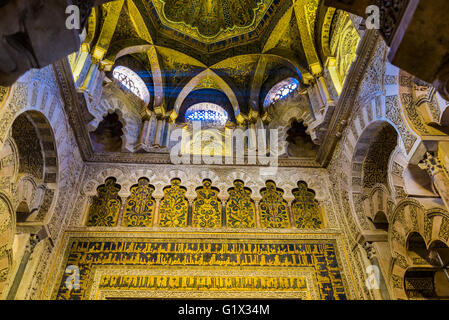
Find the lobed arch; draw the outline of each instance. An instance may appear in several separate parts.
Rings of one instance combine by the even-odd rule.
[[[404,177],[404,172],[408,165],[408,161],[401,145],[398,144],[396,148],[393,152],[390,158],[388,166],[388,173],[389,171],[388,180],[388,186],[392,196],[396,199],[401,199],[407,195],[406,180]]]
[[[396,103],[399,99],[396,89],[399,78],[393,75],[391,65],[388,69],[385,83],[386,97],[374,97],[367,101],[361,102],[345,132],[345,145],[343,150],[351,160],[350,177],[351,192],[350,201],[352,208],[354,220],[358,223],[358,228],[361,232],[375,228],[375,223],[370,224],[369,220],[375,222],[380,215],[384,215],[384,222],[388,223],[387,234],[388,242],[376,242],[377,248],[383,250],[379,256],[382,269],[390,294],[395,298],[403,299],[407,298],[404,288],[404,276],[409,265],[404,250],[405,242],[399,245],[395,239],[406,239],[404,235],[400,235],[404,230],[398,220],[397,212],[406,207],[407,216],[405,225],[411,222],[409,211],[417,212],[421,220],[426,216],[431,217],[446,210],[439,208],[439,201],[420,199],[420,202],[408,197],[404,173],[409,165],[415,162],[420,149],[421,141],[409,127],[402,112],[401,105]],[[365,140],[383,125],[388,125],[395,129],[397,136],[397,144],[390,154],[388,164],[388,171],[389,175],[387,183],[377,184],[367,190],[363,189],[361,178],[362,174],[362,162],[369,149],[369,141]],[[420,222],[419,227],[423,228],[425,222]],[[426,210],[423,204],[433,208]],[[427,228],[429,228],[429,223],[426,217]]]
[[[136,110],[130,110],[131,108],[112,93],[108,94],[104,90],[103,97],[100,104],[93,113],[94,118],[88,125],[89,132],[92,132],[96,130],[103,119],[109,114],[116,113],[119,121],[122,125],[123,136],[121,137],[122,141],[122,151],[131,152],[133,149],[137,140],[141,123],[140,117]]]
[[[95,174],[95,176],[86,181],[82,189],[82,193],[88,196],[95,196],[97,187],[104,183],[105,180],[110,177],[114,177],[116,179],[116,183],[123,186],[127,183],[128,178],[127,174],[123,171],[119,169],[115,168],[107,168]],[[123,187],[121,191],[124,189]]]
[[[15,211],[25,209],[20,222],[27,223],[37,223],[41,224],[49,218],[48,214],[55,201],[58,192],[59,172],[59,163],[55,137],[52,126],[45,115],[41,112],[36,110],[27,110],[17,114],[12,122],[9,137],[3,146],[3,150],[7,149],[12,152],[11,156],[15,158],[14,173],[9,172],[9,180],[14,191],[13,207]],[[39,152],[42,157],[42,161],[39,165],[41,172],[41,176],[31,175],[26,171],[22,171],[21,166],[20,152],[27,152],[29,147],[20,140],[14,141],[21,138],[14,134],[20,134],[20,126],[17,130],[12,130],[17,121],[24,121],[34,132],[39,144]]]
[[[447,122],[444,118],[447,110],[448,102],[442,98],[432,85],[421,80],[403,70],[395,69],[395,74],[399,80],[397,85],[394,89],[400,101],[399,102],[402,107],[407,123],[417,136],[421,137],[426,136],[443,136],[447,135]]]
[[[417,200],[408,198],[399,202],[394,209],[390,224],[391,228],[388,234],[388,240],[390,244],[392,257],[390,272],[390,280],[395,299],[408,299],[404,284],[404,282],[407,271],[416,267],[415,260],[410,255],[407,246],[410,235],[417,234],[423,239],[427,250],[437,241],[449,246],[449,211],[438,207],[427,209],[420,203]]]
[[[382,201],[376,201],[377,207],[386,205],[391,193],[391,188],[386,182],[382,188],[376,183],[370,188],[364,188],[365,162],[370,152],[373,152],[372,148],[372,144],[377,137],[381,134],[382,130],[387,130],[397,132],[395,128],[388,121],[380,120],[374,120],[365,126],[357,138],[351,157],[351,178],[350,176],[351,194],[350,199],[358,221],[361,228],[366,230],[371,228],[366,217],[374,219],[376,212],[372,206],[372,198],[374,194],[378,197],[382,197]],[[389,152],[388,159],[382,159],[387,167],[394,149]],[[368,209],[369,215],[362,215],[362,211]],[[396,140],[399,144],[399,135],[397,135]],[[388,178],[388,173],[385,177]],[[373,182],[376,182],[376,177]]]
[[[367,217],[372,223],[376,229],[380,229],[375,225],[383,222],[390,224],[391,217],[395,202],[391,196],[390,192],[386,186],[382,184],[378,184],[373,187],[369,193],[362,197],[364,211]],[[381,221],[381,219],[385,220],[387,221]]]
[[[164,190],[171,187],[174,180],[183,186],[184,194],[187,199],[193,201],[197,196],[199,190],[206,180],[210,182],[209,183],[217,193],[216,196],[220,201],[229,200],[229,191],[238,182],[242,183],[251,196],[251,201],[255,203],[263,198],[266,193],[274,192],[278,194],[282,202],[286,206],[290,206],[292,202],[296,199],[296,193],[301,190],[307,193],[300,195],[300,201],[305,201],[301,196],[305,197],[314,203],[320,208],[325,208],[323,201],[317,198],[317,194],[314,189],[309,187],[308,183],[301,179],[292,184],[289,183],[285,184],[283,180],[276,177],[272,179],[261,179],[255,183],[253,181],[245,182],[242,178],[246,178],[241,174],[227,177],[226,179],[220,178],[218,175],[211,171],[204,170],[191,181],[181,170],[171,170],[162,182],[152,170],[141,170],[130,175],[119,170],[110,169],[106,169],[94,178],[85,183],[81,194],[80,201],[81,211],[87,213],[93,205],[92,201],[100,196],[99,190],[107,185],[108,181],[112,181],[117,190],[114,197],[118,199],[126,199],[130,197],[132,193],[132,189],[143,179],[150,183],[153,188],[152,193],[155,199],[161,200],[164,196]],[[321,217],[324,217],[324,212],[320,209],[319,213]],[[265,200],[270,202],[270,196]],[[84,213],[84,223],[87,217]],[[278,186],[277,181],[282,185]]]
[[[56,235],[59,231],[58,225],[62,219],[61,214],[69,204],[65,198],[67,194],[60,192],[74,185],[75,176],[71,175],[71,170],[80,170],[81,155],[76,147],[75,139],[66,119],[65,111],[58,87],[55,81],[54,71],[51,66],[38,70],[31,70],[19,79],[13,87],[12,97],[9,102],[0,112],[2,119],[0,126],[0,149],[8,138],[13,121],[21,114],[30,111],[35,111],[40,113],[42,119],[47,121],[36,119],[36,126],[43,130],[42,136],[46,137],[49,131],[53,136],[53,144],[45,143],[44,150],[50,150],[54,153],[46,158],[52,162],[57,168],[46,171],[50,174],[54,173],[53,177],[47,175],[47,181],[55,181],[38,185],[38,193],[43,194],[39,210],[30,217],[32,223],[49,225],[49,230],[52,235]]]
[[[29,110],[21,113],[14,119],[13,124],[20,117],[24,116],[33,126],[39,139],[40,144],[43,155],[44,165],[44,172],[42,182],[48,184],[53,184],[57,182],[58,178],[58,156],[56,146],[55,136],[53,132],[53,128],[46,117],[42,112],[34,110]]]
[[[352,195],[357,194],[356,200],[360,200],[362,191],[361,184],[361,163],[365,156],[369,146],[369,141],[367,138],[382,125],[389,125],[393,127],[398,136],[398,143],[396,148],[390,158],[388,168],[390,174],[394,172],[393,168],[396,163],[400,165],[395,169],[405,168],[416,156],[416,151],[420,149],[421,141],[409,127],[407,122],[404,117],[399,101],[398,92],[399,70],[395,67],[387,63],[383,83],[385,92],[385,96],[374,95],[356,103],[353,117],[348,121],[349,125],[345,129],[343,137],[344,144],[343,151],[351,161],[351,166],[350,170],[351,174],[349,183],[352,187]],[[401,172],[393,179],[389,179],[387,186],[391,196],[400,198],[406,196],[404,187],[404,183]],[[369,223],[361,221],[366,230]],[[360,217],[355,220],[357,221],[365,219]],[[352,203],[354,206],[354,199]]]

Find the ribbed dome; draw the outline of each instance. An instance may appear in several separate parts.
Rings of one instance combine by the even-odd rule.
[[[172,22],[182,24],[188,29],[194,29],[201,35],[205,37],[214,37],[222,32],[237,28],[247,28],[257,23],[256,18],[257,12],[267,7],[267,3],[272,1],[262,0],[168,0],[163,0],[165,3],[163,11],[166,19]]]

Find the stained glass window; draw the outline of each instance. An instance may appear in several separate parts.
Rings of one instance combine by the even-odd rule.
[[[149,92],[144,82],[135,72],[128,68],[123,66],[117,66],[113,72],[113,77],[119,81],[123,86],[129,90],[147,104],[149,103],[150,97]]]
[[[275,85],[268,93],[265,99],[264,103],[264,107],[268,107],[274,103],[287,97],[288,96],[297,89],[299,85],[299,81],[296,79],[291,77],[284,80]]]
[[[209,124],[221,126],[225,125],[229,118],[228,113],[220,106],[216,104],[212,103],[204,102],[206,103],[199,103],[192,106],[186,111],[185,117],[186,121],[190,122],[195,121],[200,121],[205,124]]]

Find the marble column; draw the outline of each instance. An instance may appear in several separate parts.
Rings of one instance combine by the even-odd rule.
[[[296,199],[294,198],[285,198],[285,199],[287,202],[287,208],[289,215],[290,228],[296,228],[296,224],[295,219],[293,215],[292,207],[293,201]]]
[[[170,136],[172,128],[174,124],[167,121],[165,126],[164,133],[163,143],[163,147],[165,147],[169,148],[170,144]]]
[[[153,219],[153,227],[159,227],[160,213],[159,208],[160,210],[160,206],[162,199],[163,198],[155,198],[155,213]]]
[[[193,225],[193,217],[194,201],[196,197],[197,196],[191,196],[193,195],[187,196],[186,194],[186,198],[189,204],[188,214],[187,219],[187,225],[188,227],[192,227]]]
[[[371,264],[371,268],[366,267],[366,280],[365,285],[367,285],[369,290],[371,290],[376,300],[390,299],[389,293],[381,268],[377,251],[375,246],[373,242],[367,241],[361,244],[366,253],[366,256]]]
[[[147,110],[145,110],[142,115],[142,122],[139,134],[137,143],[135,149],[136,152],[142,151],[146,151],[150,147],[149,143],[149,139],[151,131],[151,121],[153,116],[151,111]]]
[[[321,113],[321,111],[324,107],[325,105],[323,100],[317,83],[314,83],[307,89],[312,107],[315,117],[319,117]]]
[[[261,118],[258,118],[255,125],[257,132],[257,148],[259,152],[267,152],[267,139],[266,130],[264,126],[263,122]]]
[[[261,222],[260,211],[259,206],[261,199],[254,199],[254,202],[256,210],[255,214],[256,218],[256,228],[261,228]]]
[[[31,234],[26,245],[24,253],[21,260],[15,276],[12,284],[10,288],[6,300],[14,300],[18,289],[24,274],[26,268],[34,249],[39,242],[40,241],[39,237],[35,234]]]
[[[165,122],[167,122],[163,119],[158,119],[157,122],[155,135],[153,145],[156,147],[162,147],[163,137],[163,135],[165,127]]]
[[[321,96],[325,106],[332,105],[334,104],[334,102],[329,93],[329,91],[327,87],[327,85],[323,76],[321,75],[320,75],[317,80],[317,85]]]
[[[221,214],[222,220],[222,227],[225,228],[226,228],[227,224],[226,206],[226,204],[229,198],[228,196],[219,196],[218,198],[221,203],[221,207],[222,211],[221,210],[222,216]]]

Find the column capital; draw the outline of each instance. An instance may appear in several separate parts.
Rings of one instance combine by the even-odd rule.
[[[376,257],[377,253],[376,249],[375,248],[373,243],[367,241],[362,244],[362,246],[365,250],[367,254],[367,258],[370,260],[371,260]]]
[[[427,152],[423,159],[418,165],[420,168],[427,171],[431,177],[433,177],[438,174],[438,173],[443,172],[447,173],[447,171],[438,157],[429,152]]]
[[[166,114],[166,109],[164,104],[163,103],[158,106],[156,106],[153,108],[154,112],[159,120],[165,118]]]
[[[25,250],[31,253],[35,250],[34,249],[36,246],[40,241],[40,240],[37,234],[31,234]]]
[[[154,114],[154,112],[145,107],[140,113],[140,117],[141,116],[143,121],[147,121],[151,119],[151,118]]]

